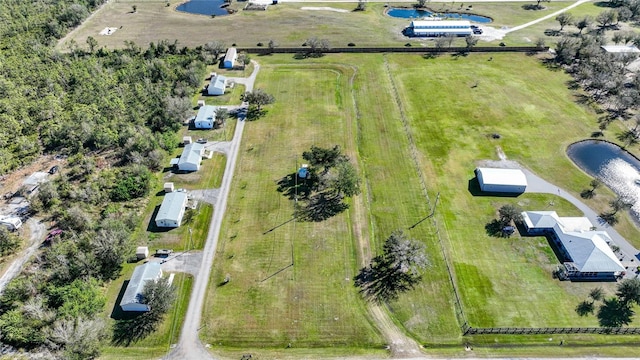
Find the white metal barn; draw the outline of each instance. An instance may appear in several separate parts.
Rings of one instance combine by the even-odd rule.
[[[176,192],[167,193],[164,198],[159,210],[155,218],[155,222],[157,227],[179,227],[183,218],[188,199],[186,193],[178,191]]]
[[[519,193],[525,192],[527,185],[527,180],[525,175],[521,170],[517,169],[487,168],[477,168],[475,171],[480,187],[483,192]]]
[[[236,48],[231,47],[230,49],[229,47],[225,55],[223,63],[223,67],[229,69],[233,68],[237,59],[237,52]]]
[[[465,20],[417,20],[411,22],[408,28],[405,29],[405,34],[409,36],[420,37],[434,37],[450,35],[459,36],[463,36],[472,35],[473,33],[470,22]]]
[[[224,76],[215,74],[211,78],[210,82],[207,88],[208,95],[223,95],[225,92],[227,85],[227,78]]]
[[[182,171],[198,171],[200,168],[203,154],[205,149],[204,144],[196,143],[193,143],[186,145],[180,157],[177,162],[178,169]]]
[[[198,129],[212,129],[214,125],[215,121],[215,113],[218,107],[210,105],[206,105],[199,108],[198,112],[194,121],[194,127]]]
[[[141,304],[142,296],[142,292],[146,283],[150,281],[156,281],[162,277],[162,272],[160,263],[156,262],[149,262],[135,268],[120,304],[123,311],[147,312],[151,310],[148,304]]]

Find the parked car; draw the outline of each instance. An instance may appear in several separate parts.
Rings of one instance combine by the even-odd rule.
[[[49,174],[54,174],[58,172],[59,171],[59,167],[60,166],[56,165],[54,166],[49,170]]]
[[[474,30],[473,28],[473,34],[480,35],[478,34],[483,34],[483,30],[479,28],[475,28]]]
[[[203,138],[198,138],[196,142],[200,144],[205,144],[207,143],[207,139]]]
[[[155,256],[160,257],[167,257],[173,253],[173,250],[171,249],[159,249],[155,251]]]

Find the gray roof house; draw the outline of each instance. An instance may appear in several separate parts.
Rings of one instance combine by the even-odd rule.
[[[194,121],[194,127],[198,129],[213,129],[215,122],[215,114],[218,107],[210,105],[206,105],[201,107],[200,107]]]
[[[166,194],[158,212],[156,215],[155,220],[156,226],[161,227],[179,227],[185,212],[188,198],[186,192],[175,191]]]
[[[121,301],[120,305],[123,311],[127,311],[146,312],[151,310],[149,306],[141,303],[142,297],[142,292],[146,283],[149,281],[156,281],[162,277],[162,272],[160,263],[156,262],[148,262],[135,268]]]
[[[624,275],[625,269],[609,246],[612,240],[606,232],[593,230],[593,225],[586,217],[559,217],[555,211],[529,211],[522,213],[524,225],[529,235],[547,235],[565,259],[560,259],[564,267],[564,274],[573,280],[592,280],[597,279],[612,280]]]
[[[202,158],[204,154],[205,146],[204,144],[196,143],[192,143],[185,146],[181,155],[175,163],[180,171],[196,171],[200,169]]]
[[[218,75],[217,74],[212,76],[209,84],[207,88],[208,95],[223,95],[225,92],[227,85],[227,80],[226,76]]]

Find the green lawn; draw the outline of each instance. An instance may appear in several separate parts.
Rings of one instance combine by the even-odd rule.
[[[358,267],[356,260],[357,245],[352,230],[350,210],[322,223],[291,222],[293,203],[277,191],[277,180],[295,171],[301,162],[300,154],[312,145],[340,144],[347,152],[352,151],[353,111],[348,95],[348,84],[351,68],[339,66],[272,66],[264,64],[256,85],[274,95],[277,100],[264,118],[247,124],[240,152],[228,210],[221,236],[204,313],[206,327],[202,334],[202,340],[215,346],[266,347],[284,347],[291,343],[293,347],[368,347],[382,345],[382,340],[368,319],[364,304],[353,285],[353,279]],[[217,285],[229,273],[231,281],[222,287]]]

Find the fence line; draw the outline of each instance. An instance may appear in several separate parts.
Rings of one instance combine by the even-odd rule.
[[[476,328],[466,326],[463,328],[465,336],[471,335],[492,334],[510,334],[514,335],[533,334],[595,334],[618,335],[623,335],[640,334],[640,328],[635,327],[631,328],[619,327],[584,327],[572,328],[570,327],[542,328]]]
[[[484,53],[513,52],[530,53],[547,52],[550,47],[525,46],[515,47],[508,47],[474,47],[470,48],[462,47],[434,48],[436,47],[339,47],[322,50],[321,53],[329,54],[330,53],[437,53]],[[310,47],[279,47],[275,48],[261,47],[253,47],[249,48],[238,48],[238,52],[244,52],[252,54],[260,54],[264,55],[273,53],[296,54],[300,53],[307,54],[313,53]]]

